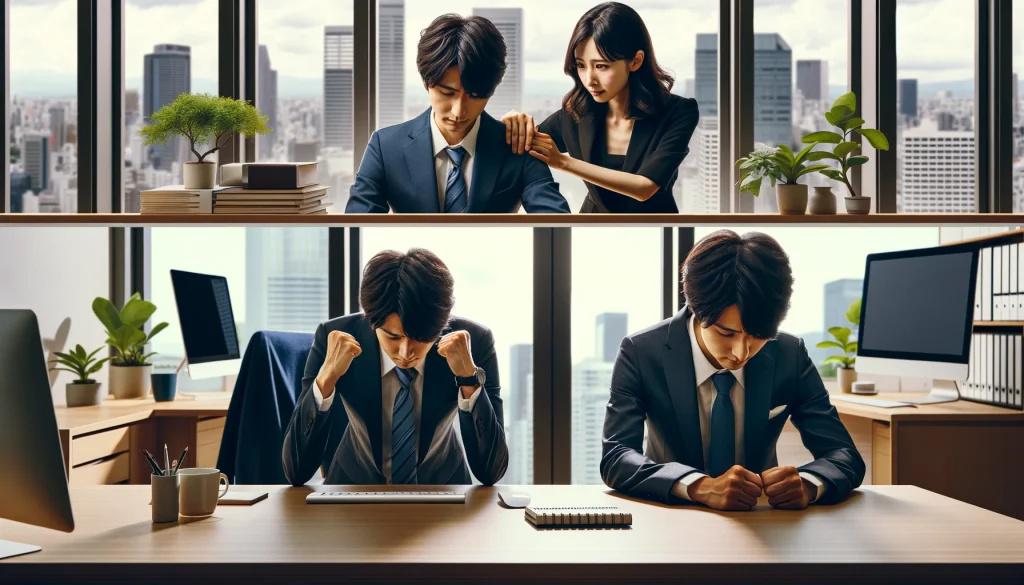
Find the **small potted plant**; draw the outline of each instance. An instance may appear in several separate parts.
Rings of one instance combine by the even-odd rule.
[[[191,152],[197,157],[197,161],[183,163],[183,180],[185,189],[213,189],[216,182],[216,164],[205,160],[210,155],[227,145],[236,133],[248,137],[272,131],[267,125],[268,117],[263,115],[250,102],[205,94],[193,94],[185,93],[153,114],[150,123],[140,130],[146,146],[159,145],[176,136],[182,136],[188,140]],[[202,154],[197,148],[197,144],[213,145]]]
[[[865,138],[875,149],[885,151],[889,150],[889,143],[883,132],[876,129],[862,128],[865,120],[856,115],[856,95],[851,92],[838,98],[832,105],[831,109],[824,114],[827,121],[840,132],[822,131],[810,133],[802,138],[803,143],[818,143],[833,144],[831,153],[826,150],[812,152],[809,156],[809,160],[823,160],[828,159],[838,162],[839,168],[827,166],[817,171],[830,179],[843,183],[850,194],[845,199],[847,212],[851,214],[866,214],[870,212],[870,198],[860,196],[854,189],[849,179],[850,168],[864,164],[870,160],[867,155],[853,155],[861,146],[860,142],[851,140],[851,133],[856,132]]]
[[[803,215],[807,206],[807,185],[798,183],[798,179],[807,174],[830,168],[827,164],[805,165],[815,144],[811,144],[795,154],[786,144],[780,144],[775,148],[759,144],[749,156],[736,161],[740,171],[740,190],[758,197],[763,179],[767,178],[775,189],[780,213],[786,215],[792,214]]]
[[[835,348],[843,352],[842,354],[829,356],[824,363],[837,363],[837,377],[841,391],[845,393],[852,393],[852,384],[857,380],[855,365],[858,342],[849,339],[852,332],[851,328],[843,326],[835,326],[829,328],[828,332],[834,337],[834,341],[828,340],[817,343],[817,348]],[[859,327],[861,303],[860,298],[850,305],[845,315],[849,323]]]
[[[66,406],[71,407],[99,405],[102,401],[101,384],[89,376],[100,371],[103,364],[111,358],[96,359],[95,355],[103,348],[101,347],[87,354],[85,349],[79,344],[69,353],[56,352],[57,358],[49,361],[66,367],[53,366],[49,370],[56,371],[66,371],[76,375],[77,379],[66,384]]]
[[[155,304],[142,300],[139,294],[135,293],[120,311],[108,300],[101,297],[94,299],[92,306],[93,311],[106,329],[107,343],[116,349],[117,354],[110,362],[110,379],[111,393],[116,398],[142,398],[148,395],[152,366],[148,360],[155,353],[143,354],[145,346],[161,331],[169,325],[164,321],[154,326],[147,336],[143,328],[146,322],[156,310]]]

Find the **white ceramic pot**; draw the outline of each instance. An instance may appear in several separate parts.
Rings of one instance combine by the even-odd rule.
[[[840,388],[843,393],[852,393],[852,385],[857,379],[857,371],[853,368],[837,368],[837,376]]]
[[[845,199],[845,206],[848,214],[866,215],[870,213],[872,199],[869,197],[853,197],[847,196]]]
[[[183,180],[185,189],[211,189],[215,187],[216,177],[216,164],[211,162],[186,162],[183,166]]]
[[[787,215],[802,215],[806,212],[808,201],[808,190],[807,185],[799,184],[792,185],[780,183],[776,185],[776,195],[780,214]]]
[[[117,399],[145,398],[150,393],[150,380],[152,369],[152,365],[142,366],[119,366],[113,365],[109,368],[111,393]]]
[[[813,187],[808,204],[808,213],[812,214],[829,215],[837,213],[837,199],[831,188],[832,187]]]
[[[70,383],[66,384],[66,406],[71,407],[90,406],[102,404],[103,393],[101,391],[102,384],[97,381],[92,383]]]

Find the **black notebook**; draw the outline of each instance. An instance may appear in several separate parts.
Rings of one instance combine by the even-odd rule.
[[[614,506],[545,507],[527,506],[525,513],[526,519],[532,524],[538,527],[623,527],[632,525],[632,515]]]

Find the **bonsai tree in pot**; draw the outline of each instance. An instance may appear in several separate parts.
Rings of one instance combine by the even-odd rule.
[[[147,336],[143,328],[146,322],[156,310],[155,304],[142,300],[139,294],[135,293],[119,311],[109,300],[99,297],[95,298],[92,305],[93,311],[106,329],[107,343],[115,349],[117,354],[110,362],[111,367],[110,374],[111,393],[117,398],[141,398],[148,395],[152,364],[148,361],[156,352],[144,354],[145,347],[154,337],[168,325],[165,321],[155,325]]]
[[[77,379],[66,384],[66,406],[71,407],[96,405],[102,402],[101,384],[89,376],[99,371],[110,358],[95,359],[95,355],[103,348],[101,347],[87,354],[85,349],[79,344],[69,353],[56,352],[57,358],[49,361],[65,367],[52,366],[49,370],[70,372],[76,375]]]
[[[856,380],[856,374],[855,365],[858,342],[849,340],[852,333],[852,328],[844,326],[834,326],[829,328],[828,332],[833,336],[834,340],[821,341],[815,345],[819,348],[834,348],[840,350],[841,354],[827,357],[825,363],[837,363],[837,376],[841,391],[847,393],[852,392],[852,385]],[[859,327],[861,307],[861,300],[859,299],[850,304],[845,316],[848,322],[853,325]]]
[[[825,164],[805,165],[815,144],[811,144],[795,154],[788,145],[780,144],[775,148],[759,144],[755,151],[737,161],[740,172],[740,190],[758,197],[764,179],[767,178],[776,191],[779,209],[781,214],[804,214],[807,204],[807,185],[797,183],[798,179],[807,174],[831,168]]]
[[[263,115],[250,102],[224,97],[218,97],[207,94],[193,94],[185,93],[153,114],[150,123],[140,130],[145,146],[162,145],[175,136],[181,136],[188,140],[191,152],[197,157],[197,162],[186,162],[183,167],[184,185],[186,189],[211,189],[215,186],[216,164],[205,160],[210,155],[227,145],[236,133],[248,137],[268,133],[272,130],[267,125],[269,118]],[[211,145],[205,152],[199,152],[197,145]]]
[[[856,115],[856,95],[851,92],[839,97],[832,105],[831,109],[824,113],[826,120],[839,131],[822,131],[810,133],[802,138],[803,143],[822,143],[834,145],[831,152],[824,150],[811,152],[808,156],[809,160],[815,161],[828,159],[837,162],[839,169],[827,165],[818,172],[827,177],[845,185],[849,193],[845,200],[848,213],[857,214],[867,214],[870,210],[870,198],[859,196],[849,179],[849,172],[853,167],[865,164],[870,158],[865,155],[853,155],[860,149],[861,143],[853,140],[851,136],[855,131],[865,138],[875,149],[885,151],[889,150],[889,143],[883,132],[876,129],[863,128],[864,120]]]

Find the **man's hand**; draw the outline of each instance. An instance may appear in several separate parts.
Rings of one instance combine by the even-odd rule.
[[[532,116],[512,110],[505,115],[500,119],[506,126],[506,143],[511,145],[512,149],[515,154],[522,154],[531,148],[535,129],[535,124]]]
[[[745,511],[754,508],[762,491],[761,477],[739,465],[735,465],[722,475],[716,478],[708,476],[699,479],[689,486],[688,493],[690,499],[704,504],[714,509],[721,510]]]
[[[439,340],[437,348],[438,354],[445,358],[452,372],[458,377],[472,377],[476,371],[476,366],[472,359],[470,336],[467,331],[461,330],[452,332],[444,336]]]
[[[355,357],[361,355],[361,347],[354,337],[344,332],[335,330],[328,333],[326,355],[317,377],[317,383],[324,399],[330,398],[338,380],[346,373]]]
[[[769,497],[769,504],[776,508],[797,510],[806,508],[814,498],[816,488],[800,476],[798,471],[795,467],[787,466],[774,468],[764,471],[761,475],[763,481],[765,494]]]

